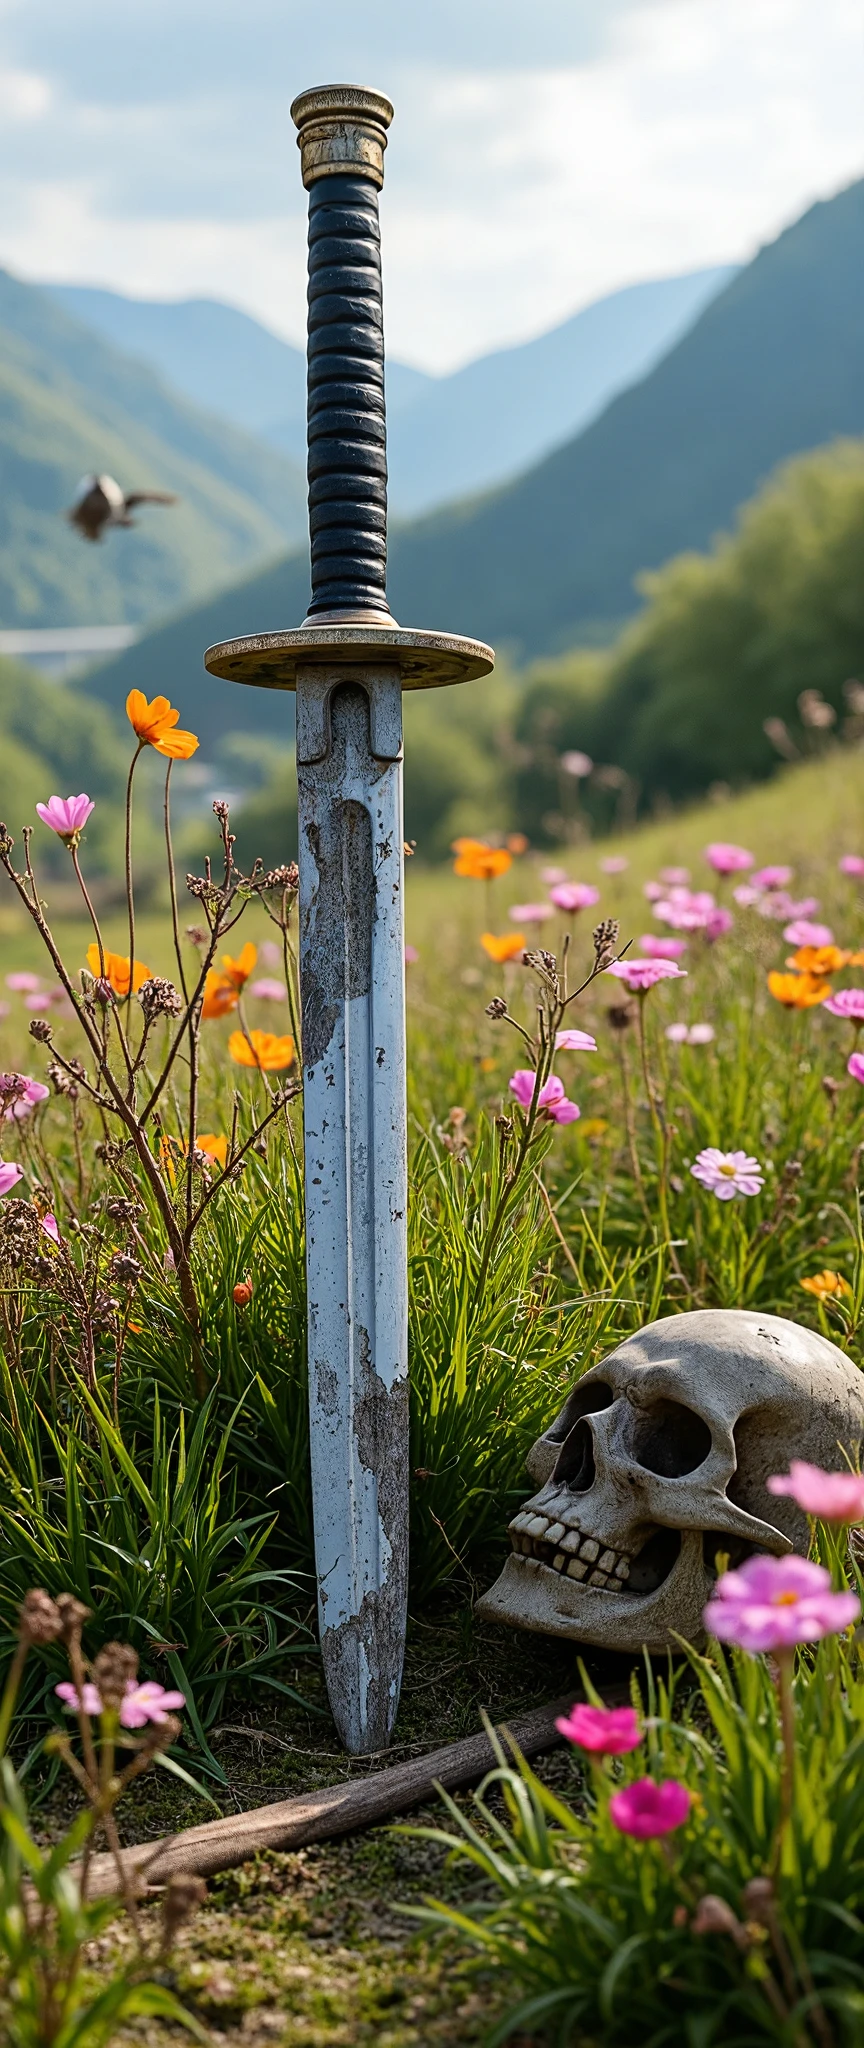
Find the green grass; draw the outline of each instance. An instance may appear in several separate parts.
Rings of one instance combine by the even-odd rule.
[[[690,944],[687,978],[653,992],[646,1003],[649,1068],[673,1129],[669,1195],[677,1271],[658,1226],[658,1155],[634,1034],[609,1027],[621,986],[601,977],[579,1005],[577,1022],[597,1035],[596,1055],[561,1055],[557,1064],[583,1116],[537,1148],[473,1313],[467,1307],[484,1255],[496,1180],[497,1116],[513,1107],[507,1083],[525,1048],[484,1006],[501,990],[529,1029],[532,985],[521,966],[494,968],[479,946],[480,931],[508,929],[508,906],[542,896],[541,858],[523,857],[490,895],[447,870],[408,867],[408,933],[421,958],[408,970],[411,1128],[412,1614],[409,1680],[395,1739],[423,1747],[476,1725],[479,1704],[508,1707],[561,1686],[554,1647],[507,1639],[508,1683],[497,1685],[469,1601],[498,1571],[511,1504],[527,1491],[523,1457],[576,1375],[632,1327],[685,1306],[753,1304],[822,1328],[858,1359],[864,1288],[856,1212],[864,1092],[845,1075],[849,1028],[820,1010],[790,1016],[768,997],[764,976],[789,952],[780,927],[744,910],[718,945]],[[209,1395],[201,1406],[160,1222],[149,1208],[141,1225],[145,1267],[114,1405],[113,1358],[99,1351],[95,1400],[75,1374],[73,1334],[25,1287],[0,1408],[5,1611],[29,1581],[74,1586],[93,1608],[92,1641],[130,1633],[151,1675],[173,1674],[191,1696],[186,1762],[243,1805],[321,1780],[310,1752],[331,1749],[314,1646],[306,1429],[299,1109],[243,1174],[212,1203],[195,1259]],[[220,1889],[183,1962],[209,2023],[230,2043],[268,2037],[280,2044],[479,2040],[486,2015],[430,1961],[404,1949],[400,1922],[375,1927],[378,1892],[427,1885],[420,1865],[392,1864],[371,1847],[265,1866],[286,1889],[264,1899],[269,1877],[239,1877]],[[653,927],[641,885],[664,864],[685,865],[707,885],[702,849],[710,838],[743,841],[760,861],[787,861],[843,944],[864,944],[864,897],[836,871],[841,852],[864,850],[864,756],[836,752],[741,798],[650,825],[624,841],[573,847],[559,858],[573,877],[601,882],[600,912],[620,916],[624,940]],[[66,1103],[52,1099],[38,1129],[9,1127],[2,1151],[53,1184],[62,1229],[74,1212],[96,1218],[111,1176],[96,1154],[99,1120],[85,1112],[80,1190]],[[206,1025],[201,1127],[226,1131],[236,1103],[244,1128],[261,1085],[227,1060],[229,1021]],[[689,1163],[705,1143],[752,1149],[765,1169],[765,1192],[743,1204],[720,1205],[690,1178]],[[268,1730],[286,1761],[282,1781],[239,1769],[225,1726]],[[40,1075],[47,1056],[28,1036],[21,997],[0,1022],[0,1063]],[[8,900],[0,912],[0,975],[42,965],[33,935]],[[139,919],[135,952],[157,971],[172,972],[167,921],[148,912]],[[850,1295],[826,1310],[799,1283],[826,1265],[848,1277]],[[670,1020],[711,1021],[717,1036],[709,1047],[675,1048],[664,1037]],[[83,961],[89,934],[64,900],[57,930],[69,962]],[[591,911],[574,930],[574,967],[589,964]],[[610,850],[627,854],[627,874],[609,881],[598,864]],[[255,1951],[268,1937],[281,1960],[255,1978]],[[255,1278],[249,1308],[235,1307],[231,1290],[248,1270]],[[107,942],[127,951],[123,916],[106,914]],[[359,1890],[355,1919],[333,1901],[344,1880]],[[73,1052],[75,1021],[57,1013],[56,1042]],[[28,1696],[28,1738],[42,1729],[39,1688]],[[465,1110],[463,1157],[451,1147],[455,1106]],[[143,1803],[126,1826],[153,1832],[155,1810]],[[625,1088],[645,1195],[634,1185]],[[284,1029],[288,1020],[263,1004],[250,1021]],[[244,929],[260,941],[269,929],[253,910]],[[187,1800],[159,1812],[197,1819]]]

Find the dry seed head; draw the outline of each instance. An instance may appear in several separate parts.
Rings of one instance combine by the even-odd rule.
[[[61,1617],[63,1639],[67,1644],[80,1638],[84,1623],[90,1618],[90,1610],[71,1593],[59,1594],[56,1604]]]
[[[94,1660],[92,1666],[92,1677],[105,1707],[118,1710],[126,1693],[127,1684],[136,1680],[138,1669],[139,1657],[130,1645],[111,1641],[103,1647]]]
[[[176,1873],[169,1879],[164,1891],[162,1903],[162,1917],[166,1945],[170,1945],[179,1930],[201,1906],[206,1898],[206,1886],[203,1878],[190,1874]]]
[[[138,993],[138,1000],[148,1022],[160,1016],[173,1017],[179,1016],[183,1008],[183,1001],[179,991],[170,979],[158,976],[151,976],[141,987]]]
[[[43,1588],[36,1588],[29,1590],[20,1608],[21,1639],[31,1644],[41,1646],[57,1639],[63,1631],[63,1620],[58,1607]]]
[[[600,921],[593,932],[593,940],[595,955],[595,966],[598,971],[608,966],[616,958],[620,931],[619,919],[607,918]]]

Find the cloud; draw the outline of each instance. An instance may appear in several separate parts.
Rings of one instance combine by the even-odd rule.
[[[0,0],[0,259],[27,275],[86,279],[153,296],[214,295],[239,302],[297,341],[304,327],[305,207],[288,107],[295,89],[328,76],[359,76],[390,91],[396,105],[383,202],[388,333],[391,351],[438,369],[547,326],[598,294],[625,282],[748,254],[811,201],[854,176],[860,165],[861,50],[858,0],[689,0],[503,0],[381,0],[367,20],[346,0],[313,11],[295,0],[129,0],[118,10],[115,0]]]

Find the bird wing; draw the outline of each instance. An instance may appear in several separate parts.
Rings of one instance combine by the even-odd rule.
[[[177,502],[176,494],[143,491],[128,494],[125,499],[126,511],[142,503],[173,504]]]

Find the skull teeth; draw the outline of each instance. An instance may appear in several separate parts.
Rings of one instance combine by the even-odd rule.
[[[632,1559],[575,1528],[567,1526],[555,1516],[531,1509],[521,1511],[509,1525],[513,1550],[535,1563],[542,1563],[553,1570],[597,1589],[620,1592],[629,1577]],[[554,1509],[558,1502],[550,1501],[547,1505]]]

